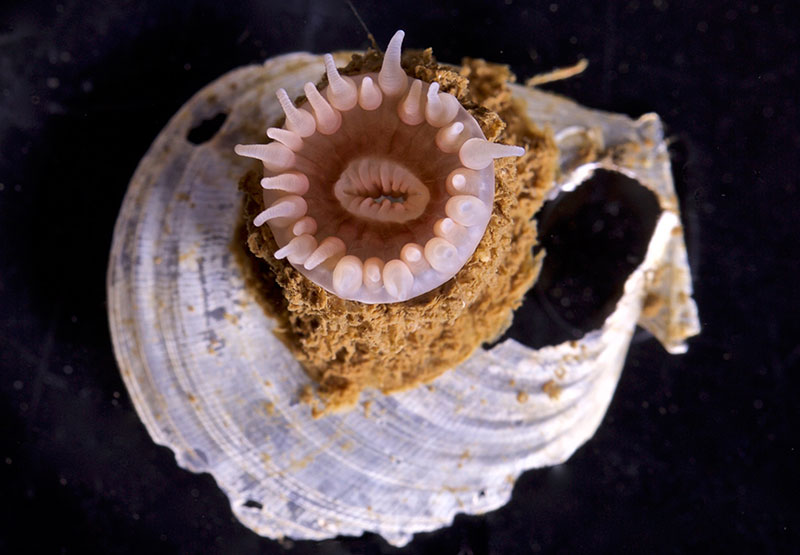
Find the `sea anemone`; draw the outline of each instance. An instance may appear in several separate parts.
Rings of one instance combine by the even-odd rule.
[[[551,135],[530,123],[510,101],[507,69],[474,60],[463,70],[437,63],[429,50],[401,53],[402,31],[396,32],[383,55],[375,49],[353,57],[340,74],[331,55],[323,56],[325,77],[318,87],[307,81],[297,107],[282,88],[276,94],[285,117],[283,127],[269,127],[270,144],[235,145],[236,153],[261,160],[264,169],[247,174],[241,184],[251,200],[245,206],[250,251],[270,266],[255,282],[278,283],[278,290],[265,303],[282,323],[284,340],[318,386],[316,390],[327,410],[351,406],[367,386],[391,393],[429,381],[466,359],[480,344],[498,337],[510,325],[512,313],[534,282],[539,266],[532,253],[536,235],[532,218],[554,178],[557,154]]]

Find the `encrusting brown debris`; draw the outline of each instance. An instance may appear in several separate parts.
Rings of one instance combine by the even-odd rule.
[[[510,326],[513,312],[533,284],[541,267],[541,256],[532,255],[537,233],[532,217],[538,211],[555,176],[558,151],[550,134],[534,126],[512,98],[508,83],[515,79],[507,67],[467,58],[460,69],[438,64],[429,50],[404,52],[402,64],[408,74],[427,82],[438,81],[442,91],[452,93],[477,120],[488,140],[523,146],[527,149],[521,158],[495,160],[495,194],[493,214],[483,238],[472,257],[451,281],[428,293],[401,303],[369,305],[342,299],[312,283],[285,261],[272,257],[277,247],[268,226],[254,227],[252,218],[264,209],[260,185],[261,171],[251,171],[240,180],[240,187],[246,194],[241,242],[251,251],[243,256],[246,280],[270,315],[278,320],[277,333],[317,385],[316,398],[307,390],[302,398],[311,404],[315,416],[355,405],[363,388],[373,387],[390,394],[430,381],[465,360],[480,344],[494,340]],[[383,55],[373,50],[355,56],[341,74],[349,75],[379,70]]]

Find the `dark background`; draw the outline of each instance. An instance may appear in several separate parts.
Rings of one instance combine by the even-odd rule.
[[[522,78],[586,58],[591,62],[584,75],[548,87],[590,106],[637,116],[652,110],[662,115],[672,140],[674,171],[681,198],[703,331],[684,356],[668,356],[654,340],[638,332],[610,410],[595,437],[560,467],[527,472],[517,483],[511,504],[484,516],[458,516],[451,528],[419,536],[401,553],[656,552],[796,552],[800,547],[799,508],[790,491],[798,486],[798,369],[800,365],[798,203],[800,143],[798,72],[800,18],[795,2],[681,2],[670,0],[615,2],[443,2],[431,7],[416,2],[353,1],[381,45],[400,27],[410,47],[432,46],[439,60],[457,62],[466,55],[507,63]],[[116,368],[106,320],[105,271],[113,224],[134,167],[170,116],[197,90],[230,69],[283,52],[364,48],[368,41],[349,7],[341,2],[180,2],[35,2],[4,2],[0,8],[0,510],[0,552],[51,552],[392,553],[396,551],[375,535],[316,543],[263,540],[236,522],[225,497],[209,477],[180,470],[168,449],[154,445],[136,416]],[[517,326],[530,325],[536,308],[527,304]]]

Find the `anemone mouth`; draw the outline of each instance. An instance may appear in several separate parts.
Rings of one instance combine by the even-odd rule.
[[[401,164],[389,159],[373,156],[369,156],[350,161],[333,187],[334,195],[344,209],[356,218],[378,223],[405,223],[422,216],[430,200],[430,189],[418,179],[414,173]]]
[[[237,145],[236,153],[261,159],[264,165],[263,198],[266,209],[253,220],[256,226],[268,223],[278,245],[275,258],[284,258],[314,283],[343,298],[368,303],[401,302],[434,289],[455,275],[473,254],[489,222],[494,196],[494,158],[521,155],[525,149],[487,142],[479,125],[453,95],[440,92],[438,83],[424,83],[405,74],[399,62],[401,31],[389,43],[381,72],[347,77],[340,76],[329,54],[324,57],[329,84],[320,91],[311,83],[305,84],[306,101],[296,107],[282,89],[277,94],[287,118],[283,128],[270,128],[266,134],[275,141],[265,145]]]

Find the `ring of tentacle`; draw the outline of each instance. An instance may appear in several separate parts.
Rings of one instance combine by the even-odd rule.
[[[276,94],[287,118],[284,127],[268,129],[269,144],[236,145],[236,153],[261,160],[264,166],[263,196],[266,209],[253,220],[256,227],[268,223],[279,247],[274,257],[284,258],[313,282],[341,297],[367,303],[400,302],[434,289],[455,275],[473,254],[489,222],[494,194],[494,158],[523,155],[523,148],[487,142],[478,124],[453,95],[440,92],[438,82],[426,83],[408,76],[400,65],[403,32],[399,30],[389,42],[380,72],[347,77],[339,74],[331,55],[324,56],[328,85],[320,92],[312,82],[304,86],[306,101],[297,108],[282,88]]]

